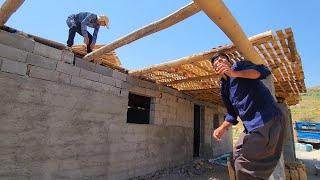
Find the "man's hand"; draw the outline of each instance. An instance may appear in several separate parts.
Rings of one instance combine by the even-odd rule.
[[[89,43],[89,38],[88,37],[84,37],[84,44],[88,45]]]
[[[225,131],[229,129],[232,125],[230,122],[226,121],[224,121],[213,133],[212,135],[216,140],[221,141],[221,139],[222,135],[226,132]]]
[[[95,46],[96,45],[91,44],[90,46],[91,50],[93,50]]]
[[[215,72],[216,74],[220,74],[222,75],[224,74],[230,77],[236,77],[237,72],[232,70],[230,67],[225,64],[221,63],[218,63],[216,69],[215,67]]]
[[[222,136],[225,132],[225,128],[220,126],[220,127],[215,130],[214,130],[213,134],[212,134],[215,139],[219,141],[221,141],[221,138]]]

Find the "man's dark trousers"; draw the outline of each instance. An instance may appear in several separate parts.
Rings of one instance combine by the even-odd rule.
[[[72,26],[69,30],[69,34],[67,42],[67,44],[70,48],[74,43],[75,34],[77,33],[81,35],[82,36],[83,36],[81,30],[81,25],[75,25],[77,26]],[[89,44],[87,46],[87,53],[93,52],[92,51],[92,50],[90,46],[92,42],[92,36],[87,30],[87,34],[89,39]]]
[[[235,171],[237,180],[267,180],[272,173],[278,162],[280,158],[285,134],[286,126],[287,128],[286,120],[283,114],[282,114],[275,117],[263,126],[249,133],[243,132],[240,136],[233,153],[233,159],[230,161]]]

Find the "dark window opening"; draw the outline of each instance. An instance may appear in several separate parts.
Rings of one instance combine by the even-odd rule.
[[[127,123],[146,124],[150,124],[150,106],[151,98],[134,94],[129,93],[128,111],[127,114]]]

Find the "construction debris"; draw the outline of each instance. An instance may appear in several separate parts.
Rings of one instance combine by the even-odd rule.
[[[231,155],[230,153],[226,153],[213,159],[209,159],[208,161],[213,164],[215,164],[225,166],[227,167],[227,163],[228,159]]]
[[[217,174],[212,171],[217,168],[217,165],[211,163],[207,160],[203,159],[199,159],[192,161],[182,165],[169,168],[168,168],[154,172],[154,173],[143,176],[136,177],[130,180],[153,180],[162,179],[160,180],[171,179],[166,177],[172,177],[174,176],[175,178],[179,177],[179,179],[201,179],[201,177],[207,177],[211,180],[217,180],[221,178],[222,177],[210,177],[210,174]]]

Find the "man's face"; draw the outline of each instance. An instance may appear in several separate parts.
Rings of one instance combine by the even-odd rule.
[[[219,74],[218,71],[222,66],[232,67],[231,66],[231,65],[229,61],[228,61],[226,57],[222,56],[220,56],[214,61],[213,66],[215,73]],[[219,73],[222,75],[223,75],[223,73]]]
[[[98,24],[101,26],[106,26],[106,24],[104,20],[98,19]]]

